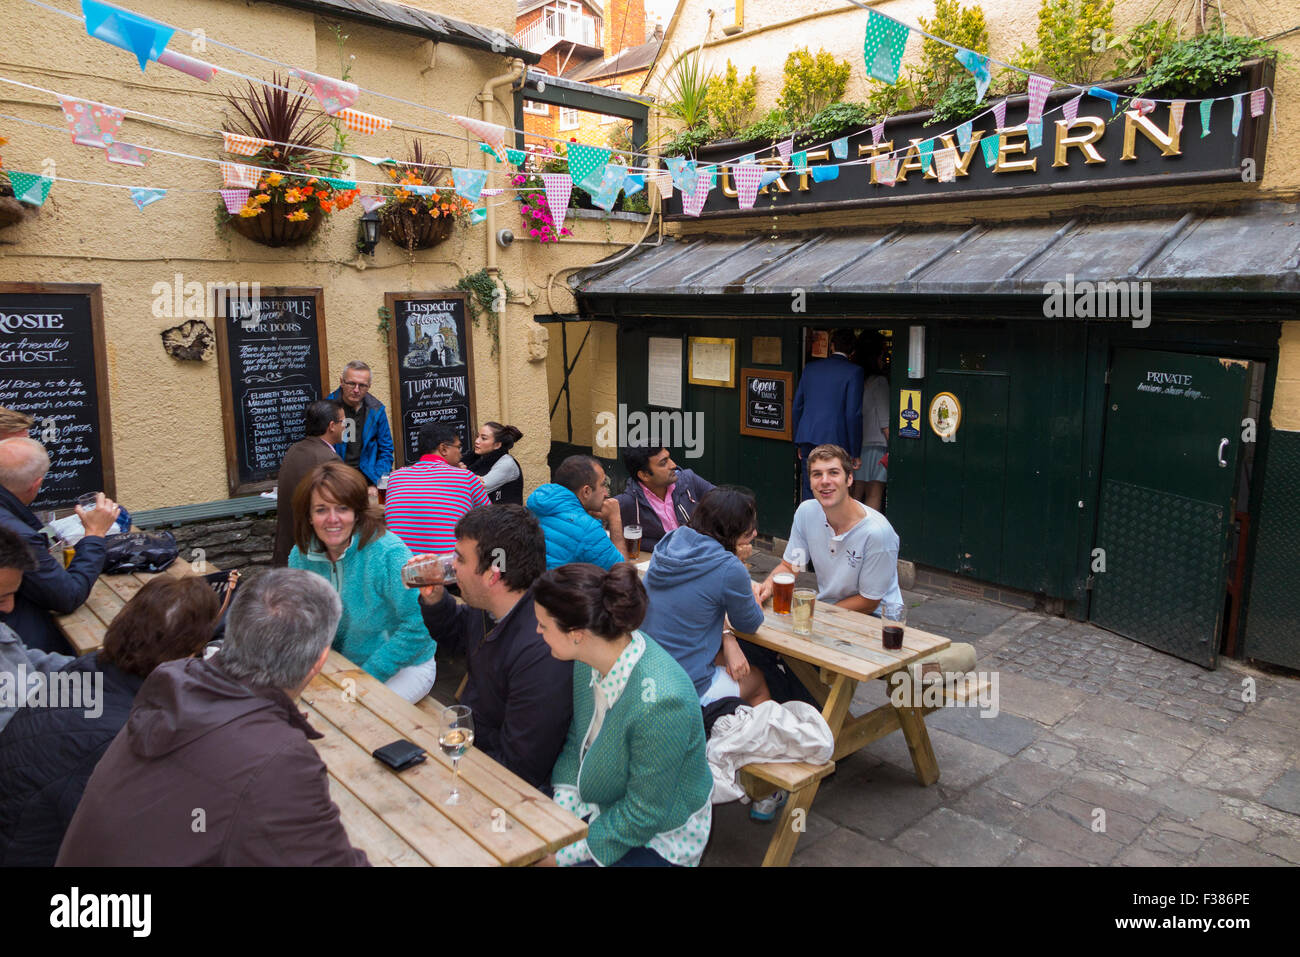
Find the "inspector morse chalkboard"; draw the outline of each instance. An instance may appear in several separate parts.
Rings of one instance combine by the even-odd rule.
[[[745,435],[792,441],[791,411],[793,395],[793,373],[785,371],[759,370],[747,368],[741,370],[741,383],[742,395],[740,432]]]
[[[232,495],[265,490],[271,486],[288,447],[304,437],[305,406],[326,394],[322,387],[329,377],[324,331],[321,288],[260,287],[240,285],[240,293],[216,297],[215,308],[222,403],[229,487]]]
[[[391,317],[389,343],[393,388],[394,422],[397,432],[394,443],[397,467],[418,460],[418,432],[425,423],[440,422],[453,426],[461,436],[463,450],[469,449],[476,430],[473,397],[473,364],[471,330],[467,318],[464,292],[434,292],[430,293],[389,293],[384,301]]]
[[[30,415],[36,420],[31,436],[44,444],[52,462],[33,509],[70,507],[83,492],[102,491],[116,498],[114,477],[101,293],[99,284],[0,283],[0,405]]]

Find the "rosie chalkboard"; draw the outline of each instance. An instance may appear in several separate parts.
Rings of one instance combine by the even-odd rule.
[[[791,412],[793,393],[793,373],[785,371],[759,370],[746,368],[741,370],[741,434],[790,441],[792,433]]]
[[[305,406],[326,394],[321,387],[329,379],[325,339],[321,288],[258,287],[253,283],[250,292],[218,297],[215,306],[228,477],[231,494],[245,494],[271,487],[287,448],[304,437]]]
[[[27,413],[37,421],[30,435],[44,444],[52,462],[33,509],[70,507],[81,493],[103,490],[110,497],[116,497],[114,476],[101,294],[99,285],[18,283],[0,283],[0,406]]]
[[[385,303],[391,317],[390,362],[394,384],[395,423],[399,434],[395,438],[396,466],[418,461],[418,434],[421,426],[430,422],[444,422],[458,429],[464,450],[469,450],[475,430],[471,331],[466,315],[466,296],[460,292],[386,294]]]

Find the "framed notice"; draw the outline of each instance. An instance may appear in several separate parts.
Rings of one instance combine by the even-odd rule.
[[[473,357],[470,324],[467,320],[466,296],[465,292],[387,293],[384,302],[393,318],[389,336],[389,357],[393,386],[396,468],[418,460],[418,431],[427,423],[440,422],[452,425],[460,435],[463,449],[469,450],[476,430],[473,394]]]
[[[261,287],[255,294],[218,296],[215,303],[218,358],[229,487],[232,495],[250,494],[271,489],[287,448],[304,437],[305,406],[327,394],[323,387],[330,380],[324,335],[323,292],[319,287]]]
[[[649,405],[680,409],[682,402],[682,340],[678,338],[650,337],[648,341],[648,394],[647,401]]]
[[[741,370],[741,386],[742,398],[740,432],[745,435],[788,441],[792,441],[792,423],[793,373],[788,371],[771,371],[746,368]]]
[[[101,291],[98,284],[0,283],[0,405],[30,415],[36,420],[30,435],[44,444],[52,462],[39,494],[31,506],[34,510],[71,507],[81,493],[103,490],[110,498],[116,498]]]
[[[735,387],[735,364],[736,338],[689,337],[689,358],[690,364],[688,381],[692,384],[726,388]]]

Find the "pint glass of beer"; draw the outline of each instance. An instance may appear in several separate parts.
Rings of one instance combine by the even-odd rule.
[[[418,588],[422,586],[440,584],[447,585],[456,583],[456,575],[454,563],[454,552],[426,557],[403,566],[402,573],[403,584],[409,588]]]
[[[794,574],[787,572],[778,572],[773,579],[773,610],[775,614],[786,615],[791,614],[791,608],[795,578]]]
[[[623,534],[627,547],[629,560],[635,561],[639,558],[640,546],[642,535],[642,528],[638,525],[625,525],[623,528]]]
[[[798,588],[793,591],[792,605],[793,625],[794,634],[808,636],[812,635],[812,619],[816,596],[816,590],[808,588]]]

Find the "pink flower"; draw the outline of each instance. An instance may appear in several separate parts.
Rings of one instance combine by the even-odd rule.
[[[535,228],[530,230],[530,235],[534,237],[538,236],[539,235],[539,231]]]

